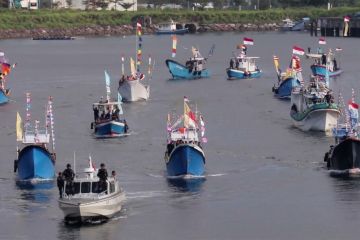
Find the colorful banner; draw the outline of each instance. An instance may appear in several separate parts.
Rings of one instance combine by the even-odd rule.
[[[177,43],[177,39],[176,35],[173,35],[172,38],[172,56],[174,59],[176,55]]]
[[[18,111],[17,113],[16,122],[16,135],[17,141],[22,141],[23,139],[23,133],[22,120],[20,115]]]
[[[139,74],[140,70],[140,66],[142,61],[142,26],[140,22],[140,20],[138,20],[137,24],[137,28],[136,32],[138,40],[137,53],[137,59],[136,63],[137,67],[137,71]]]
[[[26,93],[26,116],[25,129],[27,129],[30,125],[31,115],[30,111],[31,107],[31,93]]]
[[[53,107],[53,98],[50,96],[49,95],[48,105],[47,122],[47,128],[50,123],[51,134],[52,142],[52,147],[54,151],[55,149],[55,141],[54,124]]]

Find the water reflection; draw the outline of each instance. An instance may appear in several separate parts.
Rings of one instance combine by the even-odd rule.
[[[168,178],[167,180],[169,187],[176,191],[181,192],[199,193],[201,190],[206,180],[206,178],[200,178],[182,179],[184,178],[174,179]]]
[[[360,206],[360,179],[359,177],[353,178],[355,177],[349,177],[343,176],[341,177],[333,177],[331,178],[336,195],[336,199],[339,203],[340,202],[353,205]]]

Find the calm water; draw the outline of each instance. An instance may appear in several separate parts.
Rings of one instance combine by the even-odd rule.
[[[13,90],[12,103],[0,108],[0,162],[0,239],[223,239],[358,239],[360,232],[360,179],[344,180],[331,178],[324,167],[323,156],[333,140],[321,134],[305,133],[293,128],[289,116],[289,103],[273,98],[271,90],[276,78],[272,58],[273,54],[278,54],[283,70],[288,63],[293,45],[317,48],[317,38],[311,38],[307,34],[247,33],[246,36],[254,38],[256,47],[249,47],[248,54],[261,57],[259,64],[265,73],[261,79],[240,81],[226,81],[225,68],[235,47],[245,35],[228,33],[222,34],[188,35],[179,37],[177,60],[184,62],[190,53],[191,45],[198,46],[205,56],[212,44],[216,44],[215,55],[210,58],[208,66],[213,72],[212,78],[190,81],[168,81],[170,76],[163,61],[171,55],[171,42],[169,36],[144,36],[144,56],[151,54],[156,63],[154,75],[151,85],[151,101],[124,105],[124,110],[133,135],[122,139],[96,140],[91,135],[90,124],[92,117],[91,104],[105,94],[103,69],[107,69],[112,77],[114,91],[121,71],[120,58],[122,52],[126,56],[134,55],[134,37],[118,38],[95,38],[63,41],[2,40],[0,45],[11,61],[18,63],[16,70],[12,73],[8,84]],[[77,167],[84,167],[87,163],[87,158],[90,153],[98,166],[103,161],[110,170],[115,169],[127,194],[124,210],[114,219],[103,225],[80,227],[66,227],[63,222],[63,215],[57,204],[57,188],[47,184],[38,190],[16,186],[12,160],[16,157],[15,124],[16,110],[24,114],[25,91],[32,91],[32,115],[42,118],[48,94],[53,96],[56,131],[57,170],[62,171],[67,162],[72,162],[74,150],[77,157]],[[205,118],[209,143],[204,147],[207,158],[207,180],[184,185],[168,182],[165,177],[165,164],[163,158],[166,138],[165,125],[167,111],[180,108],[183,95],[196,101]],[[332,82],[335,92],[341,89],[345,99],[349,99],[353,87],[359,97],[359,60],[360,56],[359,39],[327,38],[328,46],[334,48],[340,45],[344,50],[340,59],[345,72],[339,79]],[[304,77],[310,74],[309,61],[304,61]]]

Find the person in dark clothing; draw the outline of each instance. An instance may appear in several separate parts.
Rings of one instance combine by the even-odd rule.
[[[335,58],[334,57],[333,64],[333,70],[335,71],[339,68],[337,66],[337,62]]]
[[[124,133],[127,133],[129,128],[127,123],[125,119],[124,121]]]
[[[234,62],[233,58],[231,58],[230,63],[230,69],[233,69],[234,67]]]
[[[73,192],[73,180],[75,176],[74,172],[71,168],[71,165],[69,164],[68,163],[65,170],[64,170],[62,174],[64,179],[66,182],[66,186],[65,190],[66,194],[72,194]]]
[[[58,173],[57,182],[57,186],[59,190],[59,197],[62,198],[64,186],[64,179],[62,175],[62,172],[60,172]]]
[[[235,68],[238,69],[239,67],[239,60],[237,58],[236,61]]]
[[[99,185],[101,190],[99,191],[101,192],[105,191],[107,189],[107,185],[106,181],[108,177],[108,174],[104,163],[101,163],[100,166],[100,170],[99,168],[97,176],[99,179]]]
[[[95,122],[97,122],[99,118],[99,111],[98,107],[94,107],[93,109],[94,113],[94,118]]]
[[[321,58],[322,60],[322,65],[326,65],[326,56],[324,53]]]

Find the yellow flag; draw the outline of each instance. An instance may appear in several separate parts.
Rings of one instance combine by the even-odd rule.
[[[134,77],[136,74],[135,61],[134,62],[133,58],[130,58],[130,65],[131,73]]]
[[[16,123],[16,133],[17,141],[21,141],[23,140],[23,136],[22,121],[21,117],[19,113],[20,112],[17,112]]]

